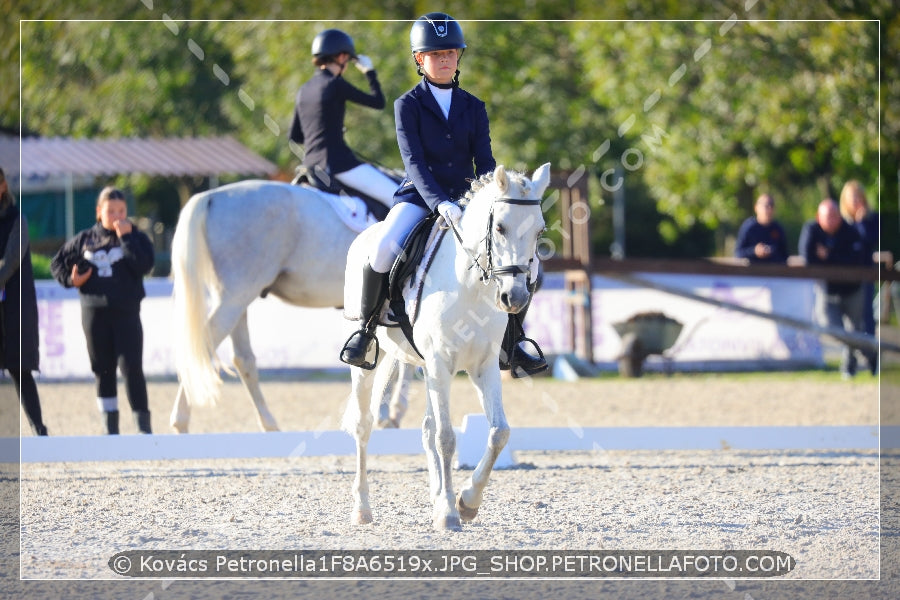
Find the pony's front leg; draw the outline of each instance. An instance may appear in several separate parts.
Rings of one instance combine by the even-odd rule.
[[[357,456],[356,473],[352,488],[352,493],[354,502],[350,517],[353,524],[367,524],[372,522],[373,518],[369,500],[369,489],[367,477],[367,446],[373,426],[374,419],[369,408],[372,397],[372,392],[374,375],[372,371],[351,367],[351,393],[348,399],[341,427],[353,436],[356,442]]]
[[[426,381],[428,400],[432,413],[426,416],[426,421],[423,425],[423,441],[427,452],[430,447],[433,455],[428,458],[432,478],[431,487],[433,498],[433,526],[438,530],[448,530],[457,531],[461,530],[460,516],[457,509],[452,484],[452,457],[456,447],[456,440],[449,414],[449,401],[450,383],[453,373],[447,368],[430,369],[426,367]]]
[[[170,417],[170,425],[178,433],[187,433],[190,419],[191,411],[184,389],[183,385],[179,384],[174,405]]]
[[[497,458],[509,439],[510,429],[503,410],[500,373],[495,359],[482,373],[470,376],[478,392],[480,400],[490,427],[485,452],[468,481],[461,491],[457,500],[458,510],[463,521],[470,521],[475,518],[482,501],[484,491]]]

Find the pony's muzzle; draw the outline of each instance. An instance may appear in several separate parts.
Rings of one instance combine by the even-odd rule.
[[[503,285],[498,286],[496,297],[496,303],[499,309],[512,314],[516,314],[525,308],[528,304],[530,300],[531,294],[524,282],[520,283],[513,278],[513,285],[507,287]]]

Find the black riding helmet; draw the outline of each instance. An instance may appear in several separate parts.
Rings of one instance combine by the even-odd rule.
[[[410,31],[410,43],[413,56],[417,53],[441,50],[458,49],[460,58],[466,46],[462,30],[458,22],[448,14],[440,12],[432,12],[419,17],[413,24]],[[417,71],[419,75],[423,75],[420,65],[416,62]],[[454,79],[454,83],[458,84],[458,70]]]
[[[337,29],[328,29],[319,33],[313,40],[311,50],[313,57],[330,56],[335,56],[341,53],[348,53],[352,58],[356,58],[356,54],[353,40],[349,35],[342,31]]]
[[[451,49],[466,49],[463,33],[459,23],[448,14],[439,12],[432,12],[420,17],[413,23],[410,33],[411,52],[415,53]]]

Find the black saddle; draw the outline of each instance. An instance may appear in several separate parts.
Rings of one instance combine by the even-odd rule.
[[[406,306],[403,294],[403,289],[407,282],[412,280],[425,252],[430,234],[439,216],[437,212],[432,212],[421,221],[414,226],[404,241],[401,251],[396,258],[388,276],[388,292],[389,306],[393,317],[416,353],[421,357],[422,355],[413,341],[412,326],[409,316],[406,311]]]
[[[368,212],[378,220],[383,221],[389,210],[384,204],[360,191],[343,184],[320,167],[316,166],[311,168],[301,164],[296,169],[292,184],[298,185],[304,183],[323,191],[333,194],[345,193],[351,196],[359,197],[365,203]],[[399,187],[400,180],[397,176],[382,168],[376,167],[397,182]]]
[[[438,213],[432,212],[413,227],[405,239],[400,252],[394,262],[388,276],[389,299],[393,302],[396,298],[403,302],[403,286],[414,274],[424,254],[430,233],[438,217]]]

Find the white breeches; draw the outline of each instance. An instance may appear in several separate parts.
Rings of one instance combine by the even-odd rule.
[[[391,208],[380,229],[371,241],[372,245],[369,250],[369,264],[374,271],[381,273],[387,273],[391,268],[407,236],[414,226],[429,214],[428,210],[412,203],[400,202]]]
[[[338,181],[377,200],[390,209],[394,203],[394,193],[399,185],[389,177],[371,165],[364,163],[349,170],[333,175]]]

